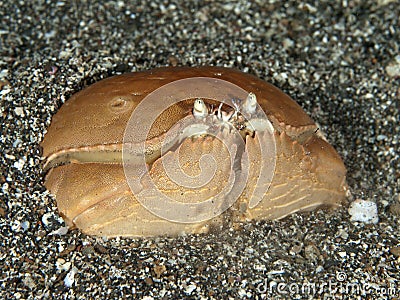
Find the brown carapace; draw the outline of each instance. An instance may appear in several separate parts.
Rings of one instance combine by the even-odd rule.
[[[125,74],[106,79],[89,86],[66,101],[55,115],[42,143],[46,174],[45,185],[56,197],[59,211],[69,226],[77,227],[87,234],[110,237],[119,236],[135,237],[207,232],[211,228],[253,220],[279,219],[295,212],[312,210],[320,206],[337,207],[344,203],[347,185],[345,179],[346,169],[338,154],[319,132],[315,123],[296,102],[277,88],[251,75],[232,69],[217,67],[166,67],[143,72]],[[182,79],[195,77],[214,78],[230,82],[252,94],[272,125],[270,130],[275,140],[274,172],[269,185],[262,193],[257,205],[253,207],[249,204],[260,175],[261,162],[271,158],[263,158],[259,147],[257,129],[242,135],[249,161],[248,175],[243,191],[230,207],[221,214],[200,222],[175,222],[158,216],[144,207],[138,200],[128,184],[123,165],[124,134],[133,111],[144,98],[163,85]],[[209,99],[187,99],[169,107],[157,117],[146,137],[146,150],[151,149],[152,154],[145,158],[149,174],[158,190],[174,201],[185,203],[199,202],[214,198],[228,182],[229,174],[232,170],[228,147],[214,137],[203,134],[181,138],[177,146],[164,153],[159,152],[165,134],[180,120],[186,117],[211,113],[223,120],[222,112],[231,109],[237,121],[240,108],[218,107],[218,103]],[[169,156],[177,156],[182,172],[195,177],[200,171],[199,159],[205,154],[211,155],[216,165],[214,178],[204,186],[194,189],[182,186],[170,179],[164,168],[163,160]],[[241,130],[248,123],[236,121],[236,129]],[[137,124],[136,131],[142,131],[141,124]],[[143,183],[143,189],[153,188]]]

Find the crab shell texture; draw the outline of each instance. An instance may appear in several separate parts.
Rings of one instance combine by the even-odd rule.
[[[318,132],[318,127],[296,102],[277,88],[251,75],[232,69],[217,67],[165,67],[142,72],[129,73],[105,79],[90,86],[72,96],[55,115],[42,143],[43,156],[47,158],[44,168],[46,172],[45,185],[56,197],[58,210],[70,227],[77,227],[87,234],[110,237],[120,236],[135,237],[167,235],[171,236],[186,233],[203,233],[222,226],[234,226],[244,221],[253,220],[279,219],[298,211],[309,211],[322,206],[335,208],[346,202],[346,169],[337,152]],[[138,202],[127,183],[122,164],[122,148],[124,133],[129,119],[136,106],[149,94],[161,86],[174,81],[193,77],[208,77],[221,79],[232,83],[256,95],[258,103],[266,114],[273,127],[276,146],[276,161],[275,172],[269,187],[256,207],[250,208],[248,196],[255,185],[261,152],[255,147],[251,137],[246,139],[246,150],[250,155],[250,171],[247,183],[241,195],[230,208],[220,215],[206,221],[190,223],[172,222],[154,215]],[[208,187],[194,193],[171,182],[163,169],[163,156],[156,158],[149,166],[149,174],[159,189],[169,197],[182,202],[208,198],[219,192],[222,185],[226,183],[228,170],[227,161],[228,153],[219,140],[207,137],[187,138],[180,144],[179,159],[184,172],[194,175],[199,168],[198,159],[205,153],[212,154],[218,166],[216,178]],[[163,135],[179,120],[192,113],[194,101],[182,101],[170,107],[161,114],[153,124],[146,138],[151,141]],[[75,159],[67,153],[86,153],[83,159]]]

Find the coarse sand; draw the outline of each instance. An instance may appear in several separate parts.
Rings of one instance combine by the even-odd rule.
[[[234,1],[224,2],[202,1],[24,1],[11,0],[0,2],[0,102],[1,133],[0,156],[0,299],[39,299],[44,298],[85,299],[158,298],[229,299],[297,298],[354,299],[400,297],[400,245],[399,216],[400,212],[399,123],[400,61],[400,6],[398,1],[383,0],[303,1]],[[255,75],[279,87],[297,101],[318,123],[330,142],[341,155],[348,169],[348,181],[353,198],[377,202],[380,221],[376,224],[352,222],[346,208],[293,215],[282,220],[248,224],[236,230],[229,228],[205,235],[192,235],[175,238],[135,239],[104,239],[87,236],[77,230],[63,231],[64,223],[58,214],[55,199],[44,187],[39,143],[58,108],[74,93],[92,83],[113,75],[171,65],[209,65],[233,67]]]

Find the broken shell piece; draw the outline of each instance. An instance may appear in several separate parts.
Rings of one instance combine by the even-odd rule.
[[[56,114],[41,145],[48,170],[44,184],[56,197],[59,211],[69,226],[76,226],[87,234],[110,237],[119,236],[142,236],[175,235],[183,233],[204,233],[215,227],[234,224],[248,220],[278,219],[298,211],[307,211],[323,206],[336,208],[345,202],[346,186],[344,164],[333,147],[316,134],[317,126],[296,102],[277,88],[256,77],[236,70],[216,67],[175,68],[169,67],[143,72],[125,74],[106,79],[92,85],[71,97]],[[146,141],[144,149],[132,144],[135,151],[132,156],[133,166],[141,155],[146,155],[147,171],[157,188],[175,201],[188,204],[213,199],[229,181],[233,169],[235,180],[239,179],[244,155],[248,155],[249,170],[244,189],[239,197],[229,209],[211,219],[195,223],[179,223],[160,218],[141,205],[128,185],[123,163],[124,134],[129,120],[136,107],[150,94],[162,87],[178,80],[197,77],[223,80],[248,92],[226,112],[226,104],[220,108],[221,115],[238,111],[235,117],[228,119],[228,130],[223,129],[221,136],[230,139],[232,127],[240,131],[249,131],[253,134],[240,134],[246,147],[237,147],[233,161],[229,156],[229,148],[214,137],[207,135],[207,130],[222,120],[214,117],[212,126],[199,124],[186,130],[181,129],[179,136],[171,136],[172,143],[165,154],[161,151],[163,139],[183,118],[192,117],[200,122],[226,99],[193,98],[178,102],[170,106],[157,117],[149,132],[143,132],[143,125],[137,121],[134,134],[145,136]],[[180,186],[169,177],[163,168],[166,157],[173,157],[188,177],[196,177],[205,165],[199,163],[203,155],[212,156],[216,165],[215,177],[197,190]],[[263,139],[276,143],[275,149],[261,149],[259,142]],[[178,98],[188,91],[177,89],[164,97]],[[116,99],[123,99],[124,104],[121,109],[113,109]],[[136,179],[139,188],[144,188],[140,170]],[[258,107],[267,115],[267,121],[260,119]],[[248,116],[244,120],[238,107]],[[150,115],[155,106],[147,111]],[[267,176],[259,179],[260,174]],[[268,177],[272,169],[272,177]]]
[[[351,216],[351,221],[355,222],[356,221],[367,223],[377,224],[379,220],[377,206],[375,202],[358,199],[357,199],[351,203],[349,208],[348,211]]]

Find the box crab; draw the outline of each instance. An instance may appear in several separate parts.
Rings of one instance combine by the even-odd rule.
[[[322,206],[337,207],[345,201],[346,185],[346,170],[340,156],[318,131],[315,123],[296,102],[277,88],[251,75],[232,69],[217,67],[166,67],[143,72],[124,74],[100,81],[72,96],[55,115],[42,143],[46,174],[45,185],[56,197],[59,211],[69,226],[79,228],[87,234],[111,237],[118,236],[152,236],[207,232],[210,228],[251,220],[278,219],[298,211],[308,211]],[[219,95],[218,79],[246,90],[246,96],[237,97],[230,94],[230,103],[214,97],[200,97],[193,92],[197,87],[189,84],[179,88],[174,87],[166,94],[159,94],[156,99],[163,101],[180,96],[183,100],[173,102],[156,116],[157,105],[139,110],[140,104],[162,86],[187,78],[206,78],[217,87],[214,92]],[[212,179],[196,185],[180,184],[171,177],[178,167],[184,175],[179,175],[182,181],[198,178],[200,172],[212,172]],[[159,192],[180,204],[185,210],[171,206],[158,207],[158,211],[153,211],[139,199],[150,199],[152,204],[157,206]],[[211,203],[218,202],[217,210],[196,206],[206,199]],[[142,142],[139,146],[126,137],[140,136]],[[143,124],[152,114],[154,119],[146,131]],[[259,144],[262,139],[268,143],[269,150],[265,152]],[[202,159],[204,155],[212,157],[213,166]],[[190,120],[191,125],[182,127],[180,120]],[[181,97],[182,90],[187,90],[190,97]],[[234,191],[222,192],[227,187]],[[239,173],[245,169],[246,177]],[[182,211],[186,220],[181,219]]]

